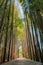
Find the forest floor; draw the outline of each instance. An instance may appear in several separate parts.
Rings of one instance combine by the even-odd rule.
[[[20,59],[19,57],[18,59],[16,59],[12,61],[6,63],[0,64],[3,65],[43,65],[42,63],[30,60],[26,60],[25,58]]]

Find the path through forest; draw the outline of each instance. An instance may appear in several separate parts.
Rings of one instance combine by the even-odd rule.
[[[43,65],[43,64],[39,62],[35,62],[30,60],[20,59],[22,60],[18,59],[16,60],[14,60],[7,63],[1,64],[2,65]]]

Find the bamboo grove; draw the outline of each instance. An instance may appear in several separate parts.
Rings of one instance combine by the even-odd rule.
[[[0,0],[0,48],[2,44],[3,45],[5,46],[1,48],[3,48],[1,52],[1,54],[4,56],[1,57],[1,61],[4,62],[5,62],[6,57],[6,53],[7,43],[9,43],[8,46],[9,44],[8,50],[8,54],[7,61],[9,61],[10,54],[11,53],[11,60],[12,58],[12,51],[10,53],[10,50],[12,50],[12,47],[13,41],[12,42],[13,36],[12,38],[13,34],[13,17],[14,5],[13,1],[9,0]],[[8,35],[8,33],[9,33],[9,34]],[[9,41],[8,42],[8,40],[9,40]]]
[[[28,59],[36,61],[43,62],[43,0],[17,0],[21,6],[22,6],[24,18],[23,15],[21,18],[21,13],[19,8],[18,7],[15,2],[16,0],[0,0],[0,63],[7,62],[11,60],[16,59],[20,57],[22,54],[22,58],[23,57],[26,59]],[[20,45],[22,47],[20,51]]]

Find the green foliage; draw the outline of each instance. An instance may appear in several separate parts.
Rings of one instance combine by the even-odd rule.
[[[18,37],[21,41],[22,37],[24,39],[25,36],[26,38],[25,33],[29,39],[30,37],[30,39],[23,40],[23,41],[21,42],[26,41],[28,45],[28,41],[30,45],[29,49],[30,47],[30,53],[33,53],[31,52],[36,53],[38,51],[39,51],[39,49],[37,50],[34,44],[37,43],[38,44],[39,43],[38,40],[39,42],[36,28],[38,28],[40,31],[41,27],[43,31],[43,23],[41,25],[41,21],[42,23],[43,21],[42,18],[43,20],[43,0],[19,0],[19,2],[23,8],[24,14],[25,15],[23,20],[20,16],[21,14],[21,13],[19,8],[16,6],[15,2],[13,3],[12,1],[14,0],[0,0],[0,25],[1,29],[0,36],[0,44],[1,42],[0,47],[1,51],[3,46],[4,46],[4,49],[2,50],[4,50],[2,55],[4,56],[3,59],[4,62],[6,60],[6,56],[8,53],[8,60],[11,53],[12,55],[12,50],[11,49],[13,44],[12,43],[14,39],[14,41],[18,39],[15,38]],[[33,32],[31,34],[29,27],[30,25],[32,29],[31,31]],[[19,51],[20,55],[22,55],[22,51],[21,50]],[[6,54],[7,44],[8,46],[9,44],[8,49]],[[43,43],[43,36],[41,36],[42,40]],[[36,52],[34,52],[34,50],[35,48]],[[34,25],[34,29],[33,31],[33,27]],[[37,58],[37,56],[34,57]],[[26,26],[26,31],[25,29]],[[35,36],[34,34],[35,32]],[[3,41],[4,39],[4,43]],[[2,44],[2,48],[1,46]],[[34,45],[34,49],[33,48]],[[14,43],[15,45],[15,42]],[[25,45],[24,46],[25,48]]]

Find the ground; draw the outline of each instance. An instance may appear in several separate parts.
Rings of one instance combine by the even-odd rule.
[[[35,61],[35,62],[31,60],[21,59],[20,61],[20,58],[6,63],[0,65],[43,65],[42,63],[38,62]]]

